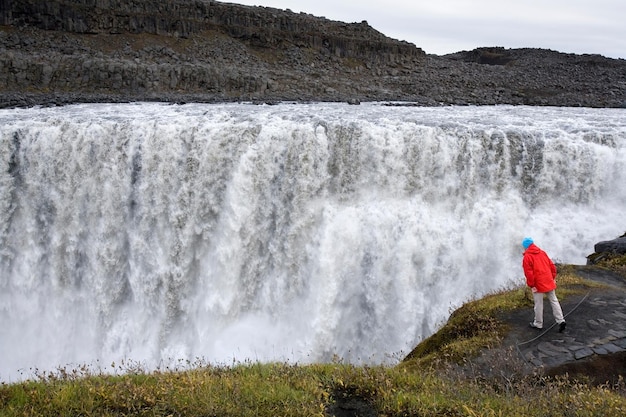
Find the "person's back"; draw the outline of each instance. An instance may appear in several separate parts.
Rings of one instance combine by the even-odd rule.
[[[554,264],[550,259],[546,253],[533,243],[531,243],[524,253],[523,266],[524,272],[526,277],[527,285],[532,288],[536,288],[538,292],[544,293],[556,289],[556,283],[555,279],[557,274],[556,268]]]

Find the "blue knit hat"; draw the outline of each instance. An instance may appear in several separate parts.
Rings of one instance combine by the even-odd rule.
[[[522,242],[522,246],[526,249],[533,243],[533,239],[529,237],[525,237]]]

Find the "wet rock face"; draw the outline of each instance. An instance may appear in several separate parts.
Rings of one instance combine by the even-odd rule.
[[[569,55],[552,51],[528,49],[481,48],[441,57],[429,55],[413,44],[388,38],[364,22],[342,23],[306,14],[264,7],[252,7],[206,0],[135,0],[131,1],[109,0],[0,0],[0,106],[67,103],[72,102],[148,100],[171,101],[291,100],[302,101],[409,101],[422,105],[461,104],[511,104],[610,107],[626,106],[626,61],[588,55]]]

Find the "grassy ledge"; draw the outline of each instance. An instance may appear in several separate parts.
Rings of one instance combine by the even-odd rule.
[[[433,362],[444,360],[459,363],[469,359],[486,349],[497,347],[510,328],[500,317],[511,311],[524,308],[532,311],[533,305],[532,293],[525,285],[514,289],[496,292],[479,299],[471,300],[452,313],[446,324],[436,333],[423,341],[405,358],[403,366],[420,368]],[[558,297],[563,300],[570,296],[583,294],[593,288],[600,288],[603,284],[583,279],[576,274],[573,266],[560,264],[558,278]]]

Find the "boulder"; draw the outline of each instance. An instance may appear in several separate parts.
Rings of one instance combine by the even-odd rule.
[[[597,263],[611,255],[621,255],[626,254],[626,233],[620,237],[612,240],[599,242],[594,245],[595,252],[592,254],[587,256],[587,265],[593,265]]]
[[[619,238],[607,241],[599,242],[595,244],[594,249],[596,253],[605,253],[622,254],[626,254],[626,237],[624,236]]]

